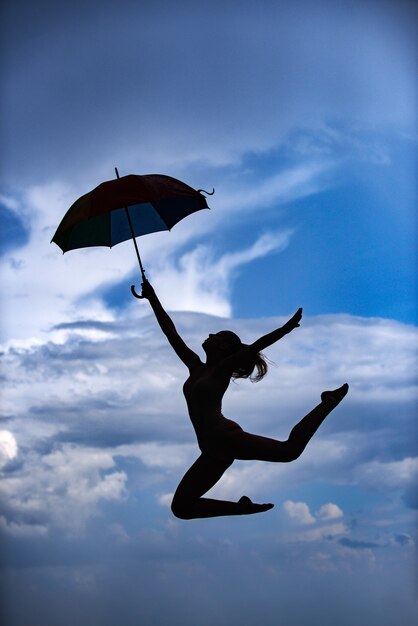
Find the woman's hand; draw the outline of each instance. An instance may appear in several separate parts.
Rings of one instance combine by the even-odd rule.
[[[302,317],[302,308],[299,308],[298,310],[293,316],[283,327],[283,328],[286,332],[290,332],[295,328],[300,326],[300,322]]]
[[[148,299],[148,300],[154,296],[155,296],[155,292],[152,286],[149,282],[148,280],[143,280],[145,281],[141,283],[142,290],[141,294],[142,298]]]

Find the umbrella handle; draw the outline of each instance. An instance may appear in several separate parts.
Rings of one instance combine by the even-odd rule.
[[[145,297],[141,295],[140,295],[136,292],[135,287],[134,285],[131,285],[131,289],[132,295],[138,299],[145,299]]]

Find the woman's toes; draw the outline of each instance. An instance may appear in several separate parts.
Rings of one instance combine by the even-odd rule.
[[[242,496],[238,502],[244,514],[249,514],[263,512],[268,510],[274,507],[274,504],[270,503],[260,504],[254,503],[246,496]]]

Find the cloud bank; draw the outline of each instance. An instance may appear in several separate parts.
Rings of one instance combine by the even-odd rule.
[[[257,524],[240,517],[232,532],[228,517],[185,525],[172,517],[168,504],[181,475],[199,454],[180,389],[187,372],[171,352],[151,316],[124,322],[89,321],[60,325],[60,341],[52,338],[30,346],[10,346],[3,355],[5,376],[1,442],[2,464],[0,527],[4,556],[3,587],[8,593],[8,607],[18,607],[14,594],[28,588],[29,572],[37,571],[36,589],[46,617],[60,612],[65,593],[76,599],[80,623],[97,618],[110,625],[100,606],[114,616],[113,598],[125,598],[118,610],[128,626],[140,618],[146,623],[168,623],[173,610],[178,620],[198,619],[202,606],[215,594],[223,611],[212,609],[206,617],[227,624],[245,592],[255,606],[264,607],[267,624],[273,624],[278,604],[299,623],[304,613],[292,610],[297,582],[306,586],[305,602],[319,611],[311,585],[335,591],[340,601],[326,610],[332,621],[346,601],[345,588],[356,594],[360,619],[364,619],[370,605],[362,595],[362,584],[383,607],[387,572],[396,572],[395,588],[403,603],[405,624],[412,623],[408,579],[416,540],[413,503],[407,496],[417,481],[417,461],[413,435],[417,392],[412,364],[418,339],[416,328],[396,322],[339,315],[303,319],[303,326],[267,352],[276,365],[258,386],[245,381],[232,385],[225,400],[225,414],[239,421],[247,430],[284,439],[296,421],[319,400],[319,392],[349,379],[351,390],[346,399],[326,421],[297,462],[285,465],[236,462],[212,491],[214,497],[237,499],[243,494],[277,503],[269,517],[257,516]],[[193,313],[176,313],[174,319],[191,347],[198,346],[209,330],[220,330],[226,323],[248,341],[282,323],[284,319],[234,320]],[[56,581],[53,603],[45,603],[52,579]],[[388,626],[393,615],[388,606],[379,622]],[[230,576],[241,591],[224,593]],[[172,611],[151,600],[162,593]],[[192,585],[199,597],[191,599],[184,591]],[[27,607],[33,606],[32,591],[26,590]],[[259,612],[247,616],[249,624],[257,623]],[[21,621],[28,618],[27,610],[20,608]],[[276,585],[283,591],[277,599]]]
[[[186,416],[180,388],[187,372],[171,353],[152,317],[146,316],[135,322],[94,322],[62,325],[60,342],[51,340],[31,347],[10,347],[3,355],[6,382],[3,402],[2,461],[4,474],[3,493],[9,503],[10,523],[26,523],[40,515],[47,525],[79,528],[104,500],[122,500],[129,491],[130,471],[137,481],[157,480],[156,506],[161,494],[172,492],[177,479],[196,453],[193,431]],[[245,429],[285,440],[292,426],[318,401],[321,390],[350,381],[350,395],[309,446],[302,462],[281,467],[252,463],[235,465],[216,489],[225,497],[239,498],[248,480],[261,497],[287,481],[298,486],[312,473],[323,480],[358,485],[363,489],[379,492],[386,489],[405,494],[416,478],[417,464],[410,435],[417,392],[412,366],[417,344],[416,329],[395,322],[362,319],[343,315],[303,319],[303,327],[267,352],[276,364],[261,387],[241,383],[233,385],[225,402],[225,414],[241,421]],[[178,325],[190,344],[197,347],[208,332],[222,329],[226,324],[249,340],[282,323],[284,319],[257,321],[224,320],[206,315],[178,313]],[[285,504],[289,516],[309,523],[315,520],[305,505]],[[316,518],[325,521],[339,518],[338,503],[322,503]]]

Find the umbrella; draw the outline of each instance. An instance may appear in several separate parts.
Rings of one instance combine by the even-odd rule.
[[[146,234],[170,229],[178,222],[192,213],[205,208],[209,208],[201,190],[196,190],[184,183],[169,176],[156,174],[148,175],[129,175],[121,177],[115,167],[117,178],[104,182],[74,202],[61,221],[51,241],[57,244],[64,253],[73,249],[95,246],[104,246],[111,247],[132,237],[143,281],[145,274],[135,237]],[[133,285],[131,291],[135,297],[139,297]]]

